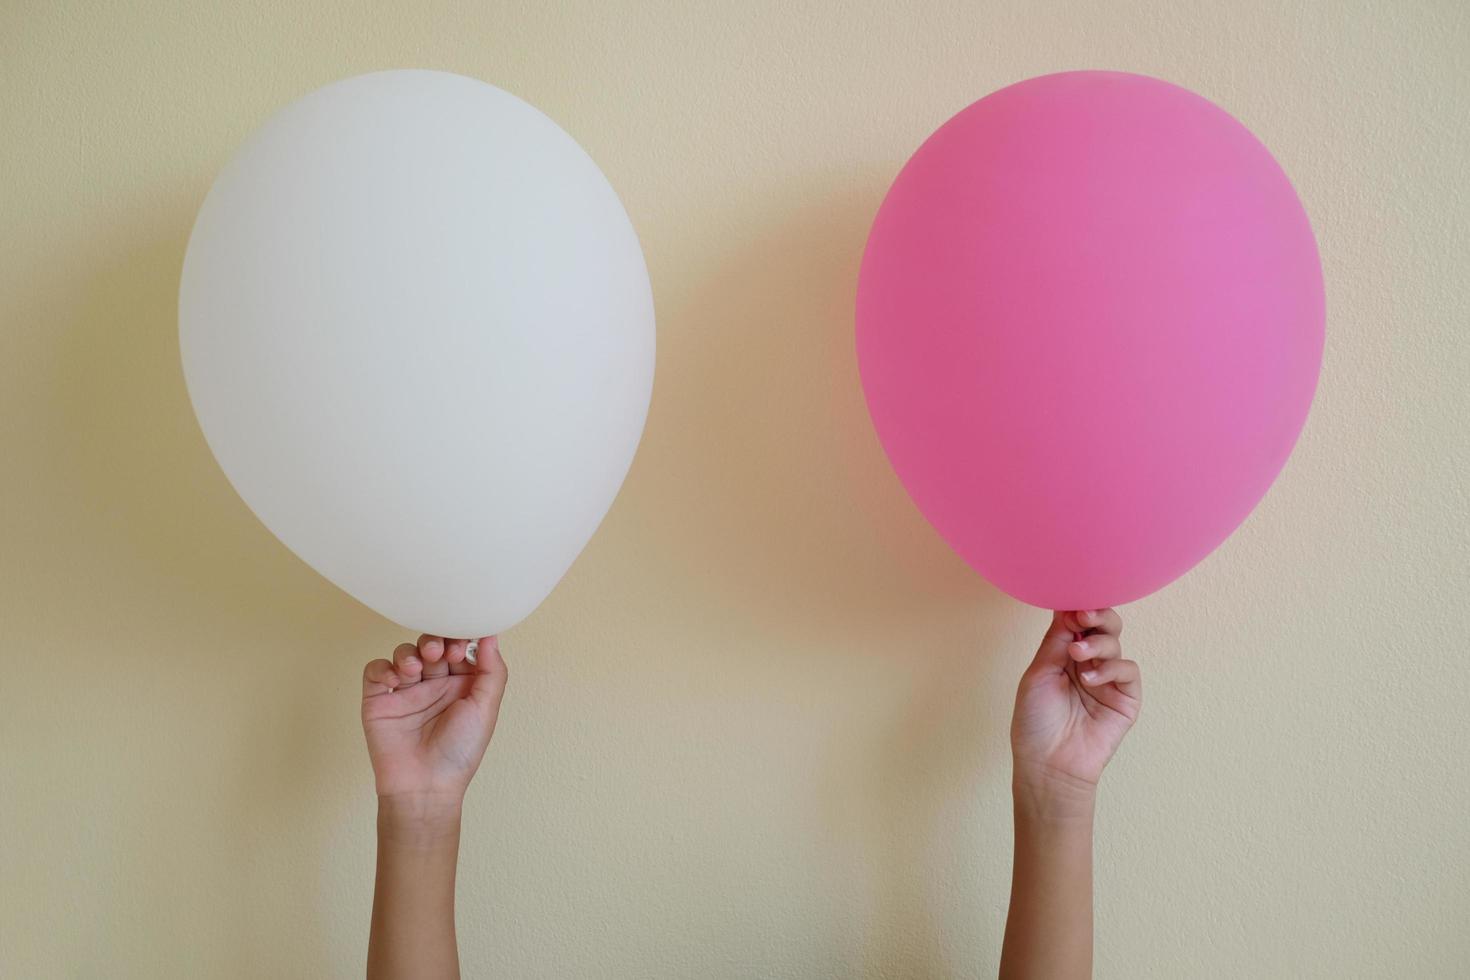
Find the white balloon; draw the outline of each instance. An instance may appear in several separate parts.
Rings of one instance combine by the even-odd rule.
[[[179,302],[181,352],[188,390],[206,439],[231,483],[262,522],[296,554],[348,593],[406,628],[438,635],[472,637],[499,633],[528,615],[560,580],[606,514],[631,463],[646,418],[654,369],[655,332],[651,288],[635,231],[606,177],[572,138],[533,106],[480,81],[438,71],[388,71],[342,80],[288,105],[254,134],[217,178],[198,214],[184,263]]]

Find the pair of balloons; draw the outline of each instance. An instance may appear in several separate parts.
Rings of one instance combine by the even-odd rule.
[[[522,620],[555,586],[604,517],[631,463],[647,414],[654,367],[654,304],[637,236],[611,185],[573,139],[533,107],[488,84],[438,71],[387,71],[336,82],[288,106],[264,124],[220,174],[199,212],[186,256],[180,293],[181,352],[189,393],[209,445],[243,500],[290,549],[347,592],[399,624],[436,635],[496,634]],[[1120,73],[1078,72],[1032,79],[983,98],[940,128],[903,169],[879,212],[863,260],[856,315],[861,376],[878,434],[912,497],[954,548],[998,586],[1032,604],[1085,609],[1138,598],[1182,573],[1222,540],[1266,490],[1299,432],[1315,382],[1322,341],[1321,273],[1306,218],[1280,168],[1242,126],[1205,100],[1160,81]]]

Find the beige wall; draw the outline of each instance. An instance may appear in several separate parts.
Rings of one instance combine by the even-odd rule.
[[[659,307],[659,372],[646,441],[606,525],[550,601],[505,641],[514,676],[500,732],[471,794],[459,894],[466,973],[515,977],[936,977],[985,975],[996,965],[1009,872],[1007,720],[1014,682],[1046,617],[997,594],[948,551],[905,498],[870,431],[856,378],[850,326],[856,266],[869,218],[906,153],[951,112],[1003,83],[1063,67],[1114,67],[1162,75],[1217,100],[1255,130],[1294,178],[1319,234],[1329,292],[1328,345],[1319,398],[1285,475],[1240,533],[1183,581],[1127,610],[1129,651],[1144,663],[1147,709],[1105,780],[1098,840],[1098,975],[1104,978],[1470,976],[1470,698],[1467,512],[1470,16],[1464,3],[1352,2],[642,3],[68,3],[8,1],[0,10],[0,531],[1,975],[8,977],[346,977],[361,971],[372,880],[373,793],[356,718],[359,665],[401,639],[400,631],[336,591],[275,542],[234,496],[196,430],[176,360],[175,288],[191,218],[217,167],[273,109],[332,78],[395,65],[453,69],[509,88],[546,110],[585,145],[620,191],[644,240]]]

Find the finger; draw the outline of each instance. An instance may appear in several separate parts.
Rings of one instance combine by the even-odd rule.
[[[450,674],[455,675],[475,674],[477,670],[476,662],[471,658],[471,652],[469,648],[472,642],[479,642],[466,640],[464,654],[460,660],[450,662]]]
[[[1114,635],[1099,633],[1086,636],[1067,644],[1067,653],[1072,660],[1079,662],[1091,660],[1101,661],[1118,659],[1122,652],[1119,639]]]
[[[394,668],[401,680],[400,686],[404,686],[418,682],[421,678],[424,665],[417,648],[413,643],[402,643],[394,650],[393,663]]]
[[[1122,624],[1120,616],[1112,607],[1098,610],[1085,610],[1073,611],[1066,614],[1070,627],[1079,633],[1103,633],[1115,636],[1121,636]]]
[[[363,677],[363,697],[369,697],[389,693],[399,686],[399,679],[392,663],[385,659],[377,659],[368,663],[365,667]]]
[[[451,666],[465,661],[469,641],[465,639],[445,639],[445,660]]]
[[[476,660],[476,675],[469,695],[488,715],[488,723],[493,726],[508,680],[508,669],[500,651],[498,637],[492,636],[479,639]]]
[[[1141,677],[1139,665],[1134,661],[1123,659],[1115,659],[1101,662],[1092,667],[1079,670],[1078,676],[1083,685],[1090,689],[1112,684],[1125,695],[1136,700],[1141,698]]]
[[[444,661],[445,646],[443,638],[425,634],[420,636],[417,645],[418,653],[424,664],[422,677],[429,678],[443,676],[448,673],[448,664]]]

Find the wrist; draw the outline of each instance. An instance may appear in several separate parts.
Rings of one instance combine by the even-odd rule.
[[[1012,788],[1017,821],[1046,824],[1060,824],[1091,823],[1095,810],[1097,784],[1078,776],[1042,767],[1026,767],[1017,762],[1013,773]]]
[[[378,832],[380,840],[408,846],[427,847],[445,843],[457,844],[461,820],[463,798],[461,794],[428,792],[405,792],[401,793],[380,794],[378,798]]]

